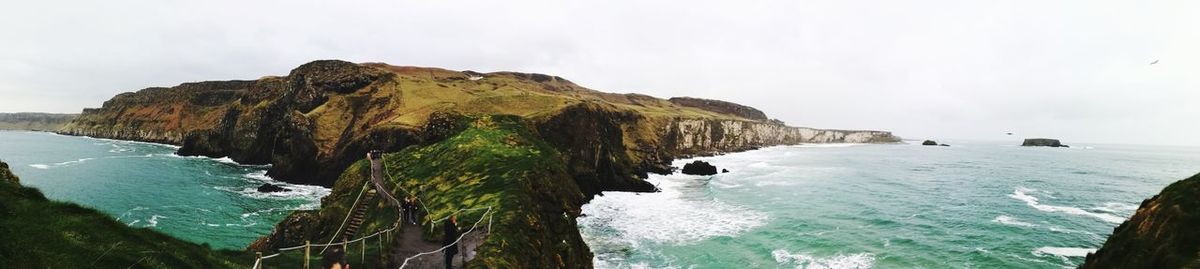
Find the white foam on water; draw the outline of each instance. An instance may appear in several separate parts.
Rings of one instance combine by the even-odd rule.
[[[1116,202],[1109,202],[1101,206],[1093,208],[1093,210],[1119,214],[1130,214],[1135,211],[1136,211],[1139,206],[1140,205],[1124,203]]]
[[[82,158],[80,159],[50,164],[34,164],[28,165],[31,167],[41,169],[47,169],[60,167],[77,165],[97,158]]]
[[[1021,221],[1014,217],[1009,216],[1005,215],[1001,215],[997,217],[991,221],[996,222],[1003,224],[1016,226],[1029,227],[1034,227],[1037,225],[1030,223]]]
[[[241,189],[236,189],[216,187],[219,189],[238,193],[251,198],[260,199],[293,200],[305,200],[309,202],[293,210],[310,210],[319,208],[320,204],[320,198],[329,194],[331,189],[320,186],[311,185],[293,184],[275,180],[266,175],[266,170],[252,172],[244,175],[245,178],[257,181],[257,183],[266,183],[276,185],[288,190],[289,191],[263,193],[258,191],[257,186],[253,186]]]
[[[159,143],[138,141],[126,140],[122,140],[103,138],[99,138],[87,136],[82,136],[83,138],[90,139],[112,143],[131,144],[139,144],[156,146],[177,149],[182,148],[179,146]],[[68,136],[66,135],[59,135],[61,136]],[[53,134],[58,135],[60,134]]]
[[[1120,223],[1124,222],[1125,218],[1105,213],[1097,213],[1084,210],[1076,207],[1062,206],[1044,205],[1040,203],[1038,198],[1028,194],[1038,190],[1021,187],[1017,187],[1012,194],[1007,196],[1024,202],[1028,205],[1040,211],[1047,212],[1064,213],[1074,215],[1079,215],[1093,217],[1111,223]]]
[[[205,156],[184,156],[173,153],[168,154],[159,154],[159,156],[175,158],[188,159],[197,159],[208,160],[216,162],[221,163],[238,166],[251,167],[259,167],[268,168],[272,166],[269,164],[264,165],[242,164],[237,162],[233,160],[227,156],[218,158],[214,158]]]
[[[159,215],[152,215],[150,219],[147,220],[147,223],[149,223],[145,226],[143,227],[156,227],[158,223],[159,218],[167,218],[167,217]]]
[[[686,244],[720,236],[733,236],[764,224],[768,218],[767,214],[738,206],[727,204],[714,199],[694,198],[695,194],[685,194],[685,187],[696,188],[696,181],[704,179],[695,176],[677,175],[666,176],[652,175],[649,181],[659,186],[662,191],[657,193],[638,193],[608,192],[583,207],[583,211],[587,216],[579,219],[581,226],[594,228],[590,230],[609,228],[619,233],[611,238],[635,247],[644,242],[671,244]]]
[[[806,148],[839,148],[868,145],[861,143],[812,143],[810,144],[806,144],[786,146],[780,146],[783,147]]]
[[[1098,249],[1092,248],[1059,247],[1051,247],[1047,246],[1038,248],[1031,251],[1031,254],[1037,257],[1046,257],[1047,255],[1051,255],[1060,258],[1061,261],[1066,264],[1072,265],[1069,258],[1072,257],[1086,257],[1086,254],[1093,253]]]
[[[1063,257],[1085,257],[1088,253],[1093,253],[1098,250],[1095,248],[1086,248],[1064,247],[1046,247],[1038,248],[1032,251],[1032,255],[1033,254],[1040,257],[1046,255],[1046,254]]]
[[[75,160],[56,163],[50,164],[32,164],[28,166],[39,169],[48,169],[62,167],[73,166],[81,164],[90,161],[100,159],[111,159],[134,158],[143,158],[152,157],[152,154],[145,155],[123,156],[92,157],[84,158]]]
[[[777,249],[772,251],[772,255],[776,261],[782,266],[794,265],[794,268],[803,269],[863,269],[873,267],[875,259],[874,254],[868,253],[860,253],[845,255],[837,255],[830,257],[817,257],[809,255],[797,253],[792,253],[783,249]]]

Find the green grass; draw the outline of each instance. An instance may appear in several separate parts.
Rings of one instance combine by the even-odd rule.
[[[253,261],[253,256],[245,253],[213,250],[207,246],[183,241],[147,228],[131,228],[96,210],[68,203],[47,200],[38,190],[13,183],[0,183],[0,241],[0,260],[5,268],[233,268],[247,268]]]
[[[467,129],[455,136],[430,146],[407,149],[398,153],[385,155],[386,166],[402,187],[415,193],[430,210],[424,221],[441,219],[461,209],[492,207],[493,232],[478,249],[479,256],[468,267],[507,268],[526,266],[553,267],[571,267],[563,262],[570,256],[579,260],[578,251],[588,253],[588,249],[573,249],[577,246],[584,246],[574,228],[574,218],[564,215],[566,209],[577,208],[583,201],[582,194],[569,175],[555,150],[535,136],[520,118],[515,116],[489,116],[474,120]],[[467,226],[484,217],[484,210],[459,213],[460,226]],[[429,238],[440,238],[441,229],[424,230]],[[569,227],[556,227],[546,218],[567,218],[553,223],[569,223]],[[572,242],[580,240],[579,244],[563,244],[564,240]]]
[[[441,238],[441,222],[432,222],[446,217],[460,209],[492,207],[492,232],[477,250],[478,257],[467,265],[472,268],[563,267],[577,267],[591,262],[590,252],[579,236],[573,214],[566,212],[579,208],[584,198],[559,157],[558,152],[537,137],[520,117],[504,115],[468,119],[468,128],[456,135],[431,145],[410,147],[398,152],[384,154],[384,163],[391,177],[389,186],[399,186],[392,190],[395,197],[402,198],[411,192],[421,199],[429,211],[423,220],[423,235],[428,241]],[[337,227],[351,206],[363,183],[369,176],[369,162],[362,160],[349,167],[335,185],[333,193],[324,200],[320,214],[324,227]],[[368,215],[367,225],[360,229],[360,236],[389,227],[396,219],[395,210],[387,207],[381,198]],[[460,228],[464,229],[482,219],[480,226],[488,225],[484,209],[458,213]],[[328,241],[329,236],[318,239],[322,243]],[[368,256],[373,247],[368,244]]]

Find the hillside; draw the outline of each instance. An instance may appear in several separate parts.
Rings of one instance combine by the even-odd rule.
[[[569,172],[587,196],[606,190],[650,191],[653,187],[639,179],[648,172],[669,173],[669,161],[675,158],[744,150],[773,145],[832,142],[896,142],[889,132],[825,130],[785,126],[755,109],[722,101],[685,98],[666,100],[638,94],[611,94],[588,89],[556,76],[508,72],[483,73],[379,64],[358,64],[325,59],[302,65],[283,77],[266,77],[251,81],[223,81],[187,83],[167,88],[151,88],[118,95],[99,108],[85,109],[82,115],[58,131],[65,134],[167,143],[181,145],[180,155],[228,156],[244,164],[274,164],[268,174],[284,181],[332,186],[338,175],[371,148],[394,152],[408,146],[434,143],[450,135],[438,131],[445,119],[499,114],[519,116],[526,119],[540,137],[560,152]]]
[[[7,164],[0,162],[0,235],[4,236],[0,243],[0,259],[6,268],[247,268],[254,256],[227,251],[216,251],[204,246],[183,241],[147,228],[132,228],[99,211],[69,203],[49,201],[37,189],[20,186],[18,178],[9,171]]]
[[[59,129],[78,116],[78,114],[64,114],[42,113],[0,113],[0,130],[20,130],[43,131],[54,131]]]
[[[1085,262],[1080,268],[1200,268],[1200,173],[1191,177],[1169,185],[1159,194],[1144,201],[1134,215],[1115,229],[1112,234],[1097,252],[1088,255]]]
[[[460,222],[466,225],[482,220],[491,220],[491,229],[477,249],[479,255],[468,264],[468,268],[590,268],[592,259],[590,251],[580,236],[574,221],[585,198],[574,183],[556,150],[535,136],[529,125],[515,116],[490,116],[473,119],[463,119],[454,123],[458,134],[429,146],[411,147],[383,156],[388,178],[384,185],[393,187],[392,196],[406,198],[409,192],[419,198],[429,214],[422,218],[424,238],[441,238],[439,223],[431,223],[461,209],[492,207],[494,214],[485,215],[486,210],[459,212]],[[252,244],[251,249],[268,253],[285,246],[302,245],[304,241],[327,242],[351,208],[362,184],[369,179],[369,164],[365,160],[354,163],[338,180],[332,193],[324,198],[320,210],[294,212],[269,235]],[[390,227],[396,220],[396,212],[381,198],[374,201],[359,236]],[[387,268],[395,268],[407,257],[394,252],[380,264]],[[398,241],[385,244],[384,249],[403,249],[407,247]],[[408,252],[422,252],[428,248]]]

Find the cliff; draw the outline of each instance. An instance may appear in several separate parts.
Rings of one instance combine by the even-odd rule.
[[[0,259],[7,268],[247,268],[254,256],[230,251],[216,251],[204,246],[183,241],[147,228],[132,228],[101,212],[73,204],[47,200],[37,189],[20,186],[5,163],[0,163],[0,200],[0,235],[4,236],[0,243]]]
[[[323,243],[335,235],[369,169],[362,158],[369,149],[383,150],[394,193],[401,197],[400,189],[412,190],[428,205],[429,215],[423,218],[427,238],[437,237],[434,220],[457,208],[487,206],[496,209],[494,224],[468,268],[591,268],[591,253],[578,234],[575,222],[581,204],[602,191],[654,191],[655,187],[641,179],[648,173],[670,173],[672,158],[754,149],[765,146],[830,142],[883,143],[899,141],[888,132],[813,129],[786,126],[755,109],[727,102],[686,98],[667,100],[636,94],[611,94],[588,89],[556,76],[508,72],[484,73],[325,60],[308,63],[281,77],[266,77],[256,80],[187,83],[167,88],[152,88],[118,95],[97,109],[85,109],[83,114],[58,132],[66,134],[178,144],[180,155],[226,156],[245,164],[272,164],[268,174],[280,180],[332,186],[334,191],[323,199],[320,210],[293,212],[269,234],[248,247],[269,253],[282,246],[297,245],[306,240]],[[379,201],[369,212],[361,231],[377,230],[395,222],[395,211]],[[395,266],[395,253],[377,263]],[[483,217],[472,213],[463,216],[468,222]]]
[[[22,113],[0,113],[0,130],[20,130],[43,131],[56,131],[79,115],[77,114],[68,114],[36,113],[24,112]]]
[[[836,142],[896,142],[890,132],[831,130],[791,127],[768,119],[760,110],[727,102],[689,98],[660,99],[639,94],[611,94],[588,89],[556,76],[509,72],[482,73],[431,68],[390,66],[385,64],[358,64],[326,59],[302,65],[283,77],[266,77],[251,81],[226,81],[187,83],[167,88],[150,88],[118,95],[99,108],[89,109],[58,132],[64,134],[156,142],[180,145],[181,155],[228,156],[241,164],[274,164],[268,174],[283,181],[332,186],[339,174],[371,148],[394,152],[408,146],[432,144],[450,135],[438,125],[450,118],[499,114],[520,116],[535,127],[541,137],[562,153],[561,157],[585,194],[592,195],[604,190],[652,191],[652,186],[639,179],[648,172],[670,173],[669,160],[683,156],[706,155],[775,145]]]
[[[1200,268],[1200,174],[1169,185],[1159,194],[1142,202],[1139,208],[1133,216],[1116,228],[1100,249],[1086,257],[1085,263],[1079,268]]]

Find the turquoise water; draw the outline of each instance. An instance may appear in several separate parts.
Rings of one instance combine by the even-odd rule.
[[[701,158],[732,172],[709,177],[680,175],[653,176],[650,180],[665,191],[651,194],[607,193],[584,207],[585,217],[580,219],[581,232],[594,252],[597,268],[1060,268],[1080,264],[1085,254],[1099,247],[1116,226],[1135,211],[1138,204],[1171,183],[1200,172],[1200,149],[1144,146],[1076,145],[1072,148],[1028,148],[1013,146],[1020,141],[1000,142],[949,141],[954,147],[930,147],[915,145],[842,145],[775,147],[757,151]]]
[[[172,154],[178,148],[167,145],[65,136],[34,132],[0,132],[0,158],[9,164],[24,185],[38,188],[50,199],[73,202],[98,209],[133,227],[149,227],[186,240],[227,249],[241,249],[257,238],[270,232],[273,226],[292,210],[318,208],[320,197],[328,193],[328,189],[322,187],[284,184],[265,176],[266,167],[240,165],[225,158],[182,157]],[[273,194],[258,193],[255,188],[266,182],[281,184],[293,191]]]

